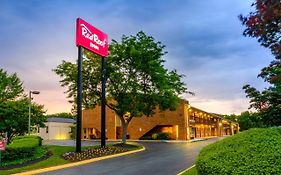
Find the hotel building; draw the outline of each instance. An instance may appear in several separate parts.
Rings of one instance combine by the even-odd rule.
[[[237,122],[228,120],[217,114],[207,112],[189,105],[187,101],[182,100],[175,111],[166,110],[161,112],[157,109],[152,117],[143,116],[141,117],[134,117],[129,124],[127,131],[127,139],[143,139],[151,137],[155,133],[160,133],[162,132],[169,133],[172,140],[188,140],[196,138],[200,138],[216,136],[232,135],[239,132],[239,126]],[[93,139],[100,138],[101,118],[101,110],[99,105],[96,108],[92,109],[83,110],[82,115],[82,139]],[[109,139],[122,139],[122,127],[121,122],[115,112],[106,107],[106,137]]]

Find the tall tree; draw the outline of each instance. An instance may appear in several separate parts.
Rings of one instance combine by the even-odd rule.
[[[123,143],[126,143],[127,127],[133,117],[152,116],[157,106],[161,110],[169,109],[174,110],[180,101],[179,95],[188,91],[181,79],[184,75],[179,75],[175,70],[169,71],[163,67],[164,59],[161,57],[165,54],[164,47],[160,42],[156,42],[153,37],[147,36],[144,32],[140,32],[133,36],[123,36],[120,42],[113,40],[109,47],[109,55],[107,59],[107,106],[114,111],[121,120],[123,133],[122,138]],[[96,56],[86,51],[86,57],[83,63],[83,98],[84,108],[93,107],[98,104],[101,96],[100,74],[101,70],[100,62]],[[77,77],[76,70],[76,65],[72,63],[63,61],[63,63],[53,70],[62,78],[61,85],[69,87],[67,92],[69,97],[76,98],[76,80],[72,77]]]
[[[240,15],[239,17],[243,24],[246,28],[243,34],[246,36],[257,38],[259,43],[263,46],[270,49],[275,58],[270,64],[270,65],[262,69],[260,74],[258,76],[271,85],[263,91],[259,91],[255,88],[249,85],[245,85],[243,88],[250,99],[251,107],[257,109],[262,117],[265,123],[270,126],[277,125],[281,125],[281,4],[280,0],[256,0],[252,5],[256,9],[247,16]]]
[[[63,112],[60,113],[59,113],[44,115],[48,118],[53,117],[65,118],[74,119],[77,117],[71,113]]]
[[[2,137],[4,137],[4,133],[8,132],[8,141],[10,141],[12,137],[19,135],[23,135],[27,133],[28,131],[29,106],[29,102],[30,103],[28,98],[22,98],[22,99],[14,101],[9,101],[1,102],[0,105],[0,132],[2,135]],[[44,123],[46,119],[43,114],[44,113],[42,105],[38,105],[34,103],[32,103],[31,112],[31,126],[36,126],[45,127]]]
[[[243,33],[246,36],[257,38],[259,43],[263,46],[271,49],[272,53],[274,54],[276,58],[280,60],[281,58],[281,34],[280,36],[281,28],[281,4],[280,0],[255,0],[255,2],[251,5],[255,8],[255,12],[250,12],[248,16],[246,16],[240,15],[239,17],[242,23],[246,28]]]
[[[13,100],[21,95],[22,95],[23,91],[22,83],[19,78],[18,78],[16,73],[12,74],[13,75],[8,75],[8,73],[2,69],[0,69],[0,102],[2,102],[8,100]]]
[[[13,136],[20,135],[24,135],[28,130],[29,105],[30,101],[23,93],[23,88],[21,80],[17,77],[16,73],[8,76],[7,72],[0,68],[0,127],[0,134],[3,138],[6,131],[8,134],[8,142]],[[43,106],[33,103],[32,102],[31,115],[31,126],[37,125],[44,126],[43,122],[45,121],[45,117],[43,115],[44,111],[43,110]]]
[[[262,120],[262,116],[260,116],[260,114],[255,112],[253,113],[254,112],[244,111],[246,112],[242,112],[240,116],[239,114],[237,117],[239,125],[241,131],[247,130],[251,128],[259,128],[264,127],[263,121]]]

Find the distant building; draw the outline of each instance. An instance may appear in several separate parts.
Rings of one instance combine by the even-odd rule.
[[[231,135],[235,134],[239,132],[239,127],[238,123],[233,121],[227,120],[223,118],[219,115],[207,112],[197,108],[190,106],[187,101],[183,100],[179,105],[175,111],[167,110],[162,112],[157,109],[152,117],[141,116],[143,117],[134,117],[129,124],[127,132],[127,137],[131,139],[140,139],[147,138],[151,137],[154,133],[158,133],[163,132],[170,133],[171,139],[178,140],[187,140],[197,138],[217,136]],[[100,106],[93,109],[83,110],[82,115],[82,138],[89,139],[100,138],[101,115],[101,111]],[[106,137],[109,139],[121,139],[122,135],[122,127],[121,122],[117,115],[113,111],[106,107]]]
[[[49,118],[48,118],[46,123],[45,124],[46,127],[44,128],[37,128],[36,134],[34,135],[37,135],[41,137],[45,140],[61,140],[70,139],[70,137],[71,127],[74,126],[75,121],[74,119],[64,118],[55,117],[51,117]]]

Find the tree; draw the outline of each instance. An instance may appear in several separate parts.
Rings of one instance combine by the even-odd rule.
[[[8,75],[8,73],[2,69],[0,69],[0,102],[2,102],[8,100],[13,100],[18,97],[22,94],[24,90],[23,91],[22,83],[19,78],[18,78],[16,73],[12,74],[13,75]]]
[[[70,113],[63,112],[61,113],[49,114],[45,116],[48,118],[53,117],[66,118],[75,119],[76,117],[76,116]]]
[[[180,79],[184,76],[178,74],[175,70],[169,71],[163,67],[164,59],[163,61],[162,56],[167,53],[163,51],[165,46],[158,42],[156,42],[153,37],[147,36],[144,32],[140,32],[133,36],[123,36],[120,42],[113,40],[109,47],[109,55],[107,59],[107,100],[106,104],[110,109],[114,111],[121,121],[123,133],[121,142],[126,143],[127,127],[133,117],[152,116],[157,107],[161,110],[169,109],[174,110],[180,101],[179,95],[187,91],[185,85]],[[93,107],[98,104],[101,96],[100,74],[101,70],[100,62],[98,57],[86,51],[85,53],[86,57],[83,63],[83,108]],[[54,71],[62,78],[61,85],[68,87],[67,93],[69,97],[76,98],[76,79],[77,75],[76,70],[76,64],[64,61]]]
[[[241,131],[247,130],[251,128],[260,128],[266,126],[263,123],[262,118],[259,113],[246,111],[244,112],[242,112],[241,115],[239,115],[237,116],[239,125]]]
[[[238,121],[238,115],[232,114],[230,115],[224,115],[223,117],[226,119],[236,122]]]
[[[1,81],[0,82],[0,134],[3,138],[6,131],[8,134],[8,143],[13,136],[25,134],[28,130],[29,104],[29,99],[23,93],[22,81],[18,78],[16,73],[8,76],[7,72],[0,68],[0,77]],[[43,115],[44,111],[43,110],[43,106],[33,103],[32,102],[31,121],[31,126],[37,125],[44,126],[43,122],[45,121],[45,117]]]
[[[281,5],[280,0],[255,0],[255,2],[251,5],[256,8],[254,12],[249,12],[251,13],[247,16],[240,15],[239,17],[242,23],[246,28],[243,34],[246,36],[257,38],[259,43],[263,46],[271,49],[271,51],[275,56],[276,58],[280,60],[281,58],[281,38],[280,34],[281,30]]]
[[[279,0],[257,0],[251,5],[255,7],[255,11],[250,13],[248,16],[244,16],[240,15],[239,17],[242,22],[242,24],[246,26],[246,28],[243,34],[246,36],[257,38],[259,43],[263,46],[270,49],[275,58],[270,64],[270,65],[262,69],[260,74],[258,76],[271,85],[262,91],[259,91],[255,88],[249,85],[245,85],[243,88],[250,99],[251,106],[249,107],[257,109],[261,116],[265,124],[270,126],[281,125],[281,4]]]
[[[1,102],[0,105],[0,133],[4,138],[4,133],[8,132],[8,141],[9,143],[12,138],[13,137],[19,135],[23,135],[28,132],[28,128],[29,108],[29,99],[28,98],[24,98],[14,101],[8,100],[10,101]],[[44,113],[42,105],[38,105],[34,103],[32,103],[31,112],[31,126],[33,126],[37,125],[41,127],[45,127],[44,123],[46,120],[43,114]]]

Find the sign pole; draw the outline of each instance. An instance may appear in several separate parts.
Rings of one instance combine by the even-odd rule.
[[[78,70],[77,87],[77,115],[76,130],[76,152],[81,152],[81,142],[82,118],[82,63],[83,49],[80,45],[78,48]]]
[[[76,152],[81,152],[81,135],[82,127],[81,129],[82,111],[82,55],[82,47],[92,52],[102,56],[102,74],[101,78],[102,84],[101,107],[101,147],[106,147],[106,131],[105,126],[106,128],[105,117],[106,114],[105,99],[106,73],[106,62],[105,57],[108,56],[108,38],[107,34],[99,30],[85,21],[80,18],[77,18],[76,23],[76,46],[78,46],[78,76],[77,85],[78,83],[77,92],[77,127],[76,148]]]
[[[106,75],[106,60],[104,56],[102,56],[102,97],[101,102],[102,100],[101,105],[101,146],[103,149],[106,145],[106,129],[105,131],[106,125],[106,104],[105,99],[106,101],[105,97]]]

